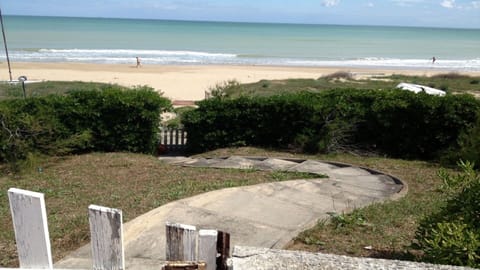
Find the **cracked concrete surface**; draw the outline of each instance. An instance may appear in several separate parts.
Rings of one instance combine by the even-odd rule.
[[[394,177],[367,169],[348,165],[310,160],[299,160],[233,156],[226,158],[208,159],[202,158],[194,159],[182,157],[174,157],[160,158],[165,162],[178,166],[272,170],[307,172],[327,176],[329,178],[304,179],[217,190],[167,204],[138,217],[124,225],[124,240],[127,269],[146,269],[165,259],[165,225],[166,221],[194,225],[200,229],[216,229],[231,233],[231,246],[253,246],[267,248],[281,248],[302,231],[312,226],[320,219],[329,218],[328,212],[342,212],[365,206],[369,204],[405,195],[406,188],[402,182]],[[91,267],[91,255],[90,246],[86,245],[56,264],[57,268],[83,268],[87,269]]]

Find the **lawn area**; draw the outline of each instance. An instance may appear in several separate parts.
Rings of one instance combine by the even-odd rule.
[[[89,241],[87,210],[88,204],[97,204],[122,209],[126,222],[152,209],[174,200],[221,188],[299,178],[294,174],[246,170],[175,167],[161,163],[155,157],[137,154],[115,153],[96,153],[62,158],[50,158],[32,165],[30,169],[18,174],[9,174],[0,178],[0,264],[4,266],[13,266],[17,264],[15,250],[14,236],[8,206],[7,189],[14,187],[45,193],[50,232],[54,257],[57,260]],[[419,220],[424,215],[433,212],[441,196],[438,190],[441,182],[437,175],[439,168],[436,164],[424,162],[399,160],[376,157],[364,157],[349,155],[306,155],[247,147],[222,149],[202,154],[198,156],[220,157],[234,155],[305,158],[343,162],[371,168],[396,176],[408,184],[409,194],[400,200],[377,204],[355,211],[355,215],[339,226],[322,222],[310,230],[302,233],[288,248],[293,249],[359,256],[390,258],[410,258],[407,252]]]
[[[150,210],[172,201],[217,189],[245,185],[304,178],[306,174],[271,172],[248,170],[198,168],[186,168],[167,165],[152,156],[122,153],[94,153],[90,154],[39,160],[20,173],[14,174],[2,172],[0,179],[0,267],[13,267],[18,265],[7,194],[7,190],[12,187],[20,188],[43,193],[45,194],[51,241],[54,260],[61,258],[71,251],[89,242],[87,205],[93,204],[122,209],[124,214],[124,223]]]
[[[353,215],[341,215],[330,222],[320,221],[317,226],[300,234],[286,249],[303,250],[352,256],[414,260],[417,255],[415,251],[410,252],[409,246],[414,238],[418,222],[424,216],[432,213],[438,208],[442,198],[439,188],[442,182],[437,174],[441,168],[437,164],[420,161],[413,161],[375,157],[368,157],[344,154],[332,155],[308,155],[287,153],[247,147],[238,149],[232,148],[217,150],[204,155],[226,156],[233,155],[250,155],[276,157],[280,156],[285,157],[303,158],[341,162],[371,168],[397,177],[406,183],[408,187],[408,194],[399,200],[376,204],[360,209],[355,210]],[[455,173],[455,171],[447,169],[446,172]]]

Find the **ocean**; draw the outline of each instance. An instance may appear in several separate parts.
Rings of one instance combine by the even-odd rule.
[[[457,29],[379,26],[352,26],[251,23],[177,21],[132,19],[83,18],[19,16],[3,16],[10,58],[12,62],[72,62],[133,64],[137,56],[142,59],[142,64],[181,65],[232,65],[324,66],[331,67],[348,67],[434,69],[457,71],[480,71],[480,29]],[[2,45],[0,61],[5,61],[5,53]],[[432,57],[436,57],[436,62],[432,64]]]

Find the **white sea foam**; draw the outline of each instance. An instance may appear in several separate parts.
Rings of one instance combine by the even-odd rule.
[[[108,55],[116,55],[125,56],[129,55],[134,56],[150,55],[163,56],[180,56],[203,57],[223,57],[232,58],[237,56],[235,54],[213,53],[193,51],[182,51],[154,50],[138,50],[116,49],[111,50],[105,49],[41,49],[37,51],[42,54],[49,54],[72,55],[95,55],[99,56]]]
[[[139,50],[117,49],[110,50],[104,49],[44,49],[30,50],[13,50],[10,55],[13,61],[34,62],[75,62],[98,63],[130,64],[135,62],[135,57],[139,56],[144,64],[216,64],[263,65],[298,66],[309,66],[354,67],[389,68],[397,68],[440,69],[466,71],[480,71],[480,58],[460,60],[450,59],[439,59],[434,63],[428,59],[406,59],[392,58],[370,57],[354,59],[314,59],[272,57],[259,55],[239,55],[228,53],[203,52],[199,51],[165,50]]]
[[[406,68],[423,69],[427,68],[452,70],[475,71],[480,71],[480,59],[458,60],[443,60],[439,59],[434,63],[428,59],[401,59],[379,58],[370,57],[372,58],[341,60],[302,60],[292,59],[286,61],[288,65],[309,66],[324,66],[347,67],[369,67],[376,68],[374,67],[391,68]]]

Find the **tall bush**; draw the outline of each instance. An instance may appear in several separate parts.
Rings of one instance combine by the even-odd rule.
[[[238,99],[229,99],[213,98],[199,102],[198,109],[186,113],[183,123],[188,134],[188,148],[192,151],[197,152],[221,147],[251,145],[273,147],[285,147],[293,142],[298,133],[302,133],[306,129],[314,128],[315,124],[311,122],[314,112],[313,103],[307,102],[309,95],[283,95],[266,98],[256,98],[242,97]]]
[[[413,247],[422,251],[423,253],[422,259],[427,262],[475,267],[480,267],[480,175],[473,169],[474,165],[468,162],[462,163],[460,165],[462,169],[462,173],[458,175],[441,174],[444,184],[444,190],[445,204],[441,207],[439,212],[431,214],[422,220],[418,229]]]
[[[460,134],[458,141],[459,149],[452,149],[448,152],[447,157],[448,158],[447,162],[454,160],[462,159],[475,163],[477,169],[480,168],[480,111],[479,113],[476,122],[466,130]]]
[[[216,98],[200,102],[198,109],[187,114],[183,122],[189,135],[188,145],[190,150],[196,152],[233,145],[247,145],[275,147],[300,146],[311,152],[352,149],[380,152],[395,157],[430,159],[436,158],[449,147],[458,148],[458,135],[476,121],[480,103],[471,96],[453,96],[441,97],[431,96],[423,93],[417,94],[405,91],[369,90],[330,90],[317,93],[304,93],[255,98],[243,97],[235,99]]]
[[[28,153],[39,153],[51,155],[83,152],[88,151],[126,151],[152,153],[155,149],[157,141],[156,137],[160,120],[160,113],[171,106],[170,101],[161,97],[151,89],[145,88],[124,91],[114,87],[99,91],[74,91],[65,96],[53,95],[35,98],[5,100],[0,102],[0,161],[14,161],[25,158]]]

